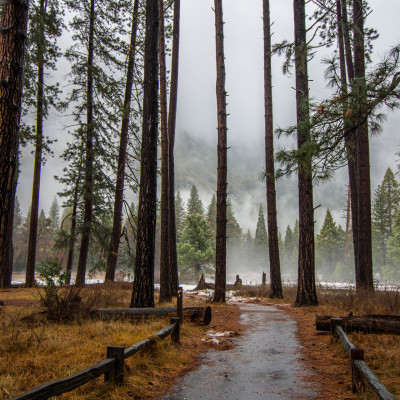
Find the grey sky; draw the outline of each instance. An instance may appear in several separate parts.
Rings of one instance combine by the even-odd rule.
[[[226,87],[229,95],[228,100],[228,140],[230,146],[243,148],[243,158],[248,159],[262,154],[264,133],[263,84],[263,55],[262,0],[225,0],[223,5],[225,25]],[[187,131],[190,135],[216,142],[215,50],[213,0],[187,0],[181,2],[181,36],[177,132],[176,141],[180,136],[180,132]],[[369,0],[373,11],[366,24],[377,28],[381,36],[375,43],[374,59],[378,60],[388,48],[400,41],[398,18],[400,14],[400,0]],[[373,188],[380,182],[387,167],[394,166],[399,143],[400,112],[389,116],[381,136],[371,139],[371,169]],[[281,72],[282,60],[275,56],[273,61],[274,103],[274,127],[284,127],[295,122],[294,77],[284,77]],[[55,148],[56,158],[49,160],[42,170],[40,207],[48,210],[59,187],[52,177],[61,173],[62,166],[57,158],[65,141],[66,130],[61,131],[64,121],[52,117],[46,126],[51,128],[50,136],[58,135],[59,143]],[[326,207],[333,208],[335,218],[341,217],[344,204],[338,204],[337,199],[345,192],[346,172],[340,172],[335,181],[316,188],[316,203],[323,205],[316,218],[320,221],[324,216]],[[271,18],[273,22],[274,42],[293,39],[293,19],[292,0],[271,1]],[[293,179],[278,184],[278,201],[281,217],[280,224],[281,230],[296,218],[297,208],[297,182]],[[25,213],[30,203],[33,167],[33,158],[28,152],[24,151],[17,195]],[[323,69],[318,60],[314,60],[309,67],[311,82],[311,97],[322,98],[328,94],[323,78]],[[260,182],[260,191],[256,197],[250,196],[249,200],[256,200],[254,206],[243,202],[239,220],[246,229],[257,221],[248,221],[249,217],[254,218],[254,208],[258,209],[258,200],[263,200],[263,184]],[[333,49],[321,50],[321,58],[330,55]],[[254,171],[254,180],[263,167],[261,162],[259,169]],[[285,196],[281,196],[280,188],[284,189]],[[283,143],[276,141],[276,148]]]

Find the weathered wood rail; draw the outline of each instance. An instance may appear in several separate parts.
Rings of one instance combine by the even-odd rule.
[[[122,385],[124,378],[124,360],[132,356],[142,350],[150,348],[160,340],[165,338],[171,335],[172,342],[179,343],[180,322],[179,318],[170,318],[170,325],[158,332],[153,336],[141,341],[126,349],[121,346],[107,346],[107,358],[67,378],[43,384],[25,393],[12,398],[11,400],[43,400],[69,392],[80,386],[105,374],[105,382],[112,382],[118,385]]]
[[[342,320],[342,328],[346,333],[353,332],[378,333],[393,334],[400,335],[400,316],[371,314],[364,316],[352,316],[340,317]],[[325,315],[316,315],[316,329],[322,331],[330,331],[331,327],[331,316]]]
[[[351,359],[352,379],[352,389],[354,393],[361,389],[364,389],[364,380],[368,383],[376,397],[381,400],[395,400],[395,398],[379,380],[366,364],[364,361],[364,350],[355,347],[351,342],[345,333],[342,327],[343,323],[343,319],[339,318],[331,318],[331,332],[335,337],[339,337],[344,347],[349,354]]]
[[[191,322],[195,322],[204,325],[209,325],[212,318],[212,311],[210,306],[202,307],[180,307],[172,306],[170,307],[142,308],[107,309],[97,309],[93,311],[93,315],[105,320],[112,319],[138,319],[152,317],[179,315],[180,314],[184,317],[188,318]]]

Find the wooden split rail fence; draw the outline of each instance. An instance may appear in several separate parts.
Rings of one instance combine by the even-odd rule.
[[[25,393],[12,398],[11,400],[43,400],[69,392],[104,374],[106,382],[112,382],[118,385],[122,385],[124,378],[124,360],[132,356],[141,350],[147,349],[156,344],[158,340],[163,339],[171,335],[171,339],[175,344],[179,343],[180,318],[170,318],[170,325],[160,331],[153,336],[133,345],[126,349],[121,346],[107,346],[107,358],[67,378],[43,384]]]
[[[367,381],[372,390],[377,397],[382,400],[395,400],[395,398],[379,380],[366,364],[364,361],[364,350],[355,347],[349,339],[342,328],[343,319],[339,318],[331,318],[331,332],[335,337],[339,337],[344,347],[350,355],[352,371],[352,388],[353,392],[357,392],[360,388],[364,388],[364,381]]]

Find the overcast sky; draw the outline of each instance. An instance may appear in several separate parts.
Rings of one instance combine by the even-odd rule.
[[[263,147],[264,123],[262,0],[225,0],[223,4],[225,25],[226,88],[228,92],[228,136],[229,146],[243,148],[243,157],[251,158],[253,154],[259,154]],[[181,2],[181,37],[177,129],[176,141],[184,130],[193,136],[216,142],[217,132],[215,82],[215,37],[213,0],[187,0]],[[389,116],[381,136],[371,139],[371,170],[373,189],[380,183],[387,167],[394,167],[400,142],[400,112]],[[400,32],[398,18],[400,14],[400,0],[369,0],[373,11],[367,21],[367,26],[372,26],[379,31],[380,37],[375,43],[374,60],[379,60],[386,50],[400,41]],[[295,122],[294,78],[281,75],[282,58],[273,57],[273,79],[274,127],[285,127]],[[62,131],[64,120],[52,118],[50,136],[58,135],[59,143],[55,148],[56,157],[49,160],[42,170],[40,206],[47,211],[59,187],[52,177],[61,173],[62,166],[57,158],[65,141],[66,130]],[[278,42],[284,39],[293,40],[293,13],[291,0],[271,1],[271,20],[273,24],[273,41]],[[17,195],[25,214],[30,202],[33,167],[33,157],[25,150],[23,157]],[[332,191],[337,192],[348,181],[344,170],[334,182],[316,188],[317,201],[323,203],[321,209],[333,208],[335,217],[340,217],[344,204],[332,204]],[[323,99],[329,93],[323,80],[323,68],[318,60],[313,60],[309,67],[311,97]],[[297,184],[293,179],[293,192],[289,202],[283,198],[279,201],[280,196],[278,183],[278,205],[282,214],[281,229],[296,217],[297,207],[291,200],[297,197]],[[250,213],[238,216],[245,229],[252,224],[246,221]],[[322,49],[320,59],[332,54],[332,49]],[[254,171],[254,180],[262,169],[260,164],[260,169]],[[280,184],[287,190],[288,182]],[[282,142],[276,141],[276,147],[282,146]],[[325,210],[318,218],[323,218]]]

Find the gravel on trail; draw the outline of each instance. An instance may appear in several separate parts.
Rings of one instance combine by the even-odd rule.
[[[232,349],[224,351],[210,350],[202,358],[200,368],[191,372],[177,382],[168,395],[164,396],[162,400],[243,400],[263,399],[272,400],[318,399],[318,386],[312,384],[304,378],[312,374],[301,361],[301,347],[296,336],[297,323],[288,314],[274,306],[266,306],[255,304],[241,304],[241,323],[245,327],[240,337],[233,338],[234,344]]]

